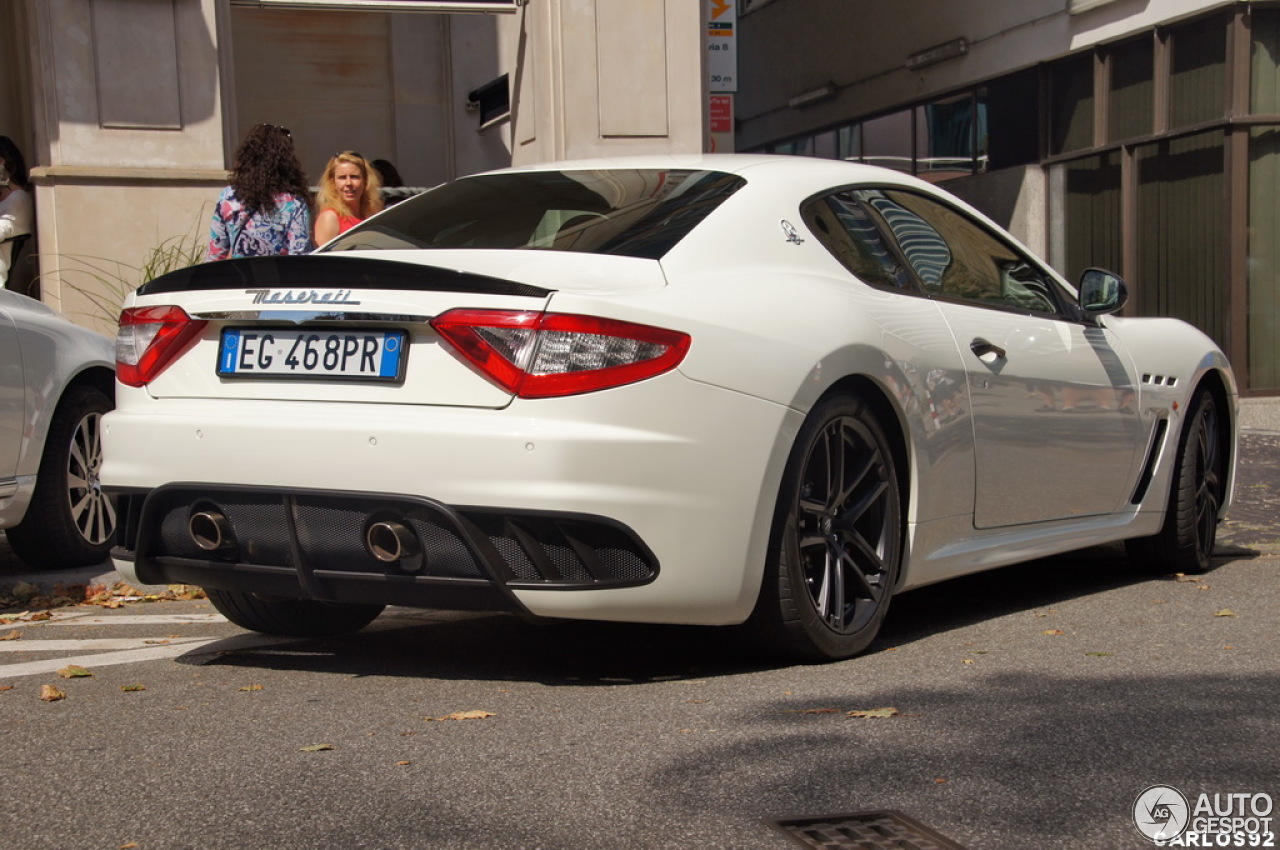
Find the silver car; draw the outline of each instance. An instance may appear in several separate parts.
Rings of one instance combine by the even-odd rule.
[[[114,404],[114,349],[109,338],[73,324],[42,303],[12,291],[0,290],[0,523],[14,552],[26,563],[39,567],[81,566],[103,561],[107,557],[115,527],[115,510],[99,486],[102,417]]]

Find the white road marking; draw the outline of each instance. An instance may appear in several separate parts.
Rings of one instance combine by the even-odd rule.
[[[0,681],[25,676],[52,674],[72,664],[91,670],[102,667],[173,658],[227,638],[202,635],[119,638],[40,639],[44,634],[67,634],[67,628],[110,626],[149,626],[153,627],[210,626],[226,623],[226,618],[216,613],[175,614],[161,612],[142,614],[117,614],[79,609],[54,609],[49,619],[17,621],[0,625],[0,636],[12,630],[21,633],[21,639],[0,641],[0,653],[57,653],[59,657],[0,664]],[[56,631],[48,631],[47,627],[61,627]]]
[[[84,667],[92,672],[96,668],[154,660],[172,658],[221,639],[217,638],[196,638],[174,644],[89,655],[80,655],[0,666],[0,681],[20,676],[52,674],[71,664]]]
[[[188,643],[200,639],[196,637],[173,638],[166,637],[131,638],[119,639],[67,639],[57,640],[27,639],[0,641],[0,653],[9,652],[70,652],[78,650],[93,651],[140,649],[182,643]]]

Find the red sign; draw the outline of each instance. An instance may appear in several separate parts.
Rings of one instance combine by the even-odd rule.
[[[728,94],[711,94],[709,98],[709,107],[710,129],[712,133],[731,133],[733,129],[733,96]]]

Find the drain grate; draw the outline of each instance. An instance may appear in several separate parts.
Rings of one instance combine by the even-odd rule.
[[[898,811],[882,810],[839,815],[765,820],[768,824],[803,846],[823,850],[943,850],[966,850],[962,846]]]

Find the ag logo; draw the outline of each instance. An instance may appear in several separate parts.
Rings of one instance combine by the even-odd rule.
[[[1135,826],[1150,840],[1166,841],[1181,835],[1187,826],[1190,810],[1186,799],[1181,792],[1169,786],[1155,785],[1144,790],[1135,801],[1133,814]]]

